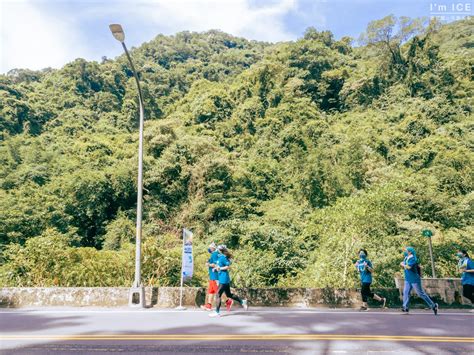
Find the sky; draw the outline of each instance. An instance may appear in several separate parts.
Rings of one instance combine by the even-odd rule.
[[[42,69],[47,67],[58,68],[77,58],[100,61],[103,56],[113,58],[121,54],[122,48],[113,38],[107,25],[120,22],[125,30],[127,47],[134,47],[151,40],[158,34],[171,35],[181,31],[205,31],[211,29],[218,29],[228,33],[250,39],[273,42],[294,40],[302,36],[306,28],[312,26],[319,30],[331,30],[337,39],[343,36],[358,37],[370,21],[389,15],[417,17],[445,16],[444,21],[454,20],[461,16],[472,15],[472,1],[394,0],[68,0],[0,0],[0,73],[4,74],[14,68]]]

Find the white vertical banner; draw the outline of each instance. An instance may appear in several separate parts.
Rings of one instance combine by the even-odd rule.
[[[184,279],[190,279],[193,275],[193,245],[192,247],[193,239],[193,233],[185,228],[183,230],[183,243],[182,266],[182,275]]]
[[[184,279],[188,279],[192,277],[193,273],[193,256],[192,247],[193,237],[193,233],[185,228],[183,228],[182,235],[183,240],[182,259],[181,277],[180,288],[180,305],[175,309],[182,310],[187,309],[182,305],[183,297],[183,287]]]

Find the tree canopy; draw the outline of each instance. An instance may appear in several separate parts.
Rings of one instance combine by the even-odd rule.
[[[377,270],[378,286],[392,286],[404,244],[418,248],[423,267],[428,265],[427,242],[420,232],[427,227],[434,231],[433,242],[438,276],[456,276],[454,249],[474,245],[473,111],[473,19],[442,25],[417,19],[389,17],[371,22],[360,39],[362,46],[352,46],[352,38],[335,39],[331,32],[309,28],[298,41],[273,44],[247,40],[216,31],[159,36],[131,51],[144,90],[145,112],[143,279],[146,285],[178,285],[181,247],[179,228],[184,226],[196,232],[196,276],[190,283],[198,285],[206,282],[206,246],[211,240],[228,245],[235,253],[233,270],[235,286],[274,286],[353,287],[358,279],[352,266],[358,248],[366,248]],[[78,59],[59,69],[30,70],[16,69],[0,77],[0,284],[5,285],[32,286],[127,286],[132,283],[135,234],[136,180],[138,133],[138,102],[134,79],[124,55],[114,60],[105,59],[100,63]]]

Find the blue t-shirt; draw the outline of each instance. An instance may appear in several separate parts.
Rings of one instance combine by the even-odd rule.
[[[372,268],[372,266],[371,262],[367,259],[359,259],[356,264],[357,270],[358,270],[360,274],[360,278],[362,283],[372,283],[372,276],[370,271],[364,266],[366,262],[368,267]]]
[[[416,269],[416,265],[417,263],[416,258],[412,255],[408,255],[410,256],[405,257],[404,261],[405,265],[409,265],[410,269],[406,269],[405,267],[404,271],[405,281],[406,281],[410,283],[421,283],[421,279]]]
[[[218,278],[219,284],[230,284],[230,281],[229,270],[222,270],[218,272]],[[220,254],[218,259],[217,264],[219,267],[223,267],[231,265],[231,261],[225,256],[222,254]]]
[[[214,252],[212,252],[208,261],[209,264],[217,264],[217,262],[219,257],[219,253],[216,249]],[[214,268],[213,267],[209,267],[209,279],[212,280],[218,280],[218,273],[217,271],[213,271]]]
[[[474,273],[463,272],[462,275],[461,281],[462,285],[474,285]],[[467,270],[473,270],[474,268],[474,263],[471,259],[466,257],[461,260],[460,259],[459,267],[464,269]]]

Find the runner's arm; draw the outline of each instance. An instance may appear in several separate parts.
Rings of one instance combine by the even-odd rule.
[[[408,258],[406,263],[404,264],[404,268],[408,270],[412,269],[415,265],[416,267],[417,262],[413,257],[412,258]]]
[[[400,266],[408,270],[411,269],[411,266],[407,265],[403,262],[402,263],[401,261]]]

